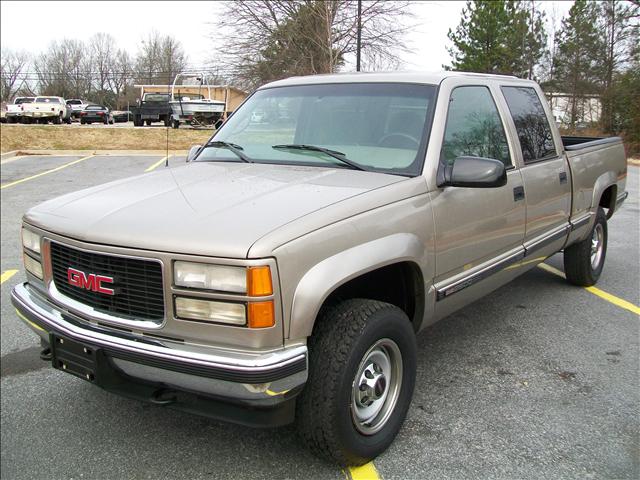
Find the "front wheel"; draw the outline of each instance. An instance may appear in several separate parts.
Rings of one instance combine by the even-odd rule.
[[[324,309],[309,341],[309,379],[297,402],[297,424],[300,435],[311,451],[344,465],[361,465],[376,457],[391,444],[402,425],[410,403],[414,388],[416,368],[416,340],[410,321],[402,310],[390,304],[366,299],[352,299]]]
[[[597,282],[603,269],[606,255],[608,234],[607,229],[607,220],[603,209],[598,207],[595,222],[590,235],[582,241],[564,249],[564,268],[566,277],[569,282],[575,285],[582,286],[592,286]]]

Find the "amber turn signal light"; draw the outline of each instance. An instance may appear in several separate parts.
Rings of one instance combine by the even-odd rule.
[[[256,267],[249,267],[247,270],[247,296],[265,296],[272,295],[273,293],[271,274],[269,266],[260,266]]]
[[[275,325],[275,314],[273,301],[267,301],[265,302],[252,302],[248,303],[248,328],[267,328]]]

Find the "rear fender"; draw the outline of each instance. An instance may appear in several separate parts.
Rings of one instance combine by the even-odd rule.
[[[617,177],[616,173],[612,171],[608,171],[599,176],[595,182],[591,204],[591,210],[595,211],[598,207],[603,194],[607,188],[614,186],[614,190],[610,198],[610,204],[604,207],[609,209],[608,218],[612,215],[615,209],[617,189]]]

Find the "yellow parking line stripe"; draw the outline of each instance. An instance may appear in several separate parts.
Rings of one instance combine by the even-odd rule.
[[[41,327],[30,320],[24,316],[21,312],[16,309],[16,313],[21,319],[29,324],[38,330],[42,331],[46,331]]]
[[[27,181],[38,178],[45,175],[56,172],[68,167],[84,161],[95,156],[93,154],[88,156],[84,157],[62,165],[57,167],[34,175],[2,185],[0,189],[4,189]]]
[[[149,172],[152,171],[167,160],[168,156],[166,156],[164,157],[150,166],[145,170],[145,172]]]
[[[2,284],[6,281],[8,280],[15,275],[18,271],[19,270],[13,269],[5,271],[1,274],[0,279],[0,284]]]
[[[640,315],[640,308],[632,303],[617,297],[592,286],[593,287],[585,287],[586,290],[599,297],[621,308],[628,310],[637,315]]]
[[[379,480],[382,478],[379,474],[373,463],[370,462],[366,464],[359,467],[348,467],[348,471],[347,476],[352,480]]]
[[[619,307],[635,313],[636,315],[640,315],[640,308],[632,303],[615,296],[597,288],[592,286],[593,287],[584,287],[584,289],[593,294]],[[561,271],[551,266],[544,263],[538,264],[538,267],[544,270],[561,277],[566,278],[565,274]]]

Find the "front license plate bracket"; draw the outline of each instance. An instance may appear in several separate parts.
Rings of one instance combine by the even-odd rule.
[[[88,381],[94,383],[96,382],[97,363],[96,359],[98,351],[95,347],[89,346],[63,336],[51,334],[50,338],[50,342],[52,358],[52,366],[57,369],[71,374]]]

